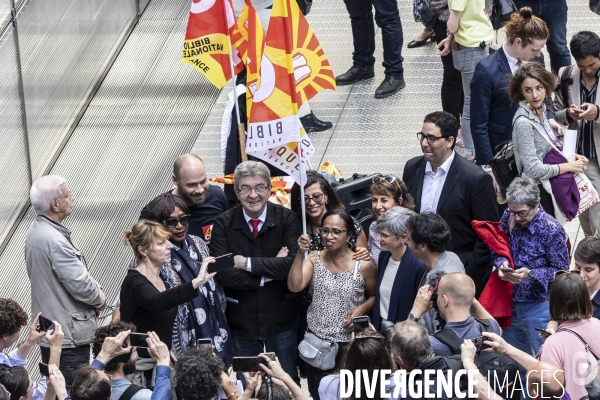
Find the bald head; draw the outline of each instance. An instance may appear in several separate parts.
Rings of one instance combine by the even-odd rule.
[[[533,398],[542,398],[546,399],[553,398],[561,398],[564,394],[565,379],[563,371],[556,366],[549,363],[539,361],[530,366],[527,372],[527,387],[529,395]]]
[[[176,187],[174,194],[179,197],[190,207],[202,205],[206,199],[206,193],[209,185],[203,161],[196,155],[189,152],[178,157],[174,163],[172,179]]]
[[[456,307],[463,307],[470,308],[475,297],[475,286],[473,280],[466,274],[457,272],[444,275],[440,281],[438,289],[438,296],[448,296]]]
[[[424,363],[434,357],[434,355],[430,340],[424,328],[414,321],[407,320],[399,322],[395,325],[391,340],[391,349],[394,357],[399,357],[403,368],[410,370],[417,368]]]

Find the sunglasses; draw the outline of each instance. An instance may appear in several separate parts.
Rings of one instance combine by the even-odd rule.
[[[307,205],[310,203],[311,199],[314,203],[319,204],[322,202],[324,194],[322,193],[316,193],[311,196],[304,196],[304,201]]]
[[[189,224],[190,216],[189,214],[185,214],[178,219],[176,218],[169,218],[163,221],[166,227],[169,228],[175,228],[179,223],[183,226],[187,226]]]
[[[397,179],[395,176],[386,176],[382,177],[380,176],[376,176],[372,178],[372,183],[379,183],[383,181],[386,181],[391,184],[392,183]]]

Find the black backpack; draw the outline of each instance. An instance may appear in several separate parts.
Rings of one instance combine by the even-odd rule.
[[[522,392],[522,387],[519,375],[519,366],[514,360],[503,354],[492,352],[482,352],[475,356],[474,362],[483,377],[487,379],[489,384],[494,391],[504,399],[518,400]],[[447,347],[453,352],[454,356],[444,357],[449,369],[451,369],[455,372],[464,369],[460,357],[460,346],[464,340],[460,338],[452,331],[448,329],[443,329],[432,335]],[[481,331],[494,333],[488,323],[478,320]],[[463,393],[467,393],[467,377],[463,376],[461,380],[460,388]]]
[[[492,13],[491,11],[490,21],[492,24],[494,30],[498,30],[502,28],[504,24],[508,21],[513,13],[518,11],[517,7],[512,0],[493,0]]]

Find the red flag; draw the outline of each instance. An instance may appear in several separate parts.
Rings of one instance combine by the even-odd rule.
[[[208,80],[218,88],[222,88],[231,77],[231,70],[229,57],[230,39],[235,24],[235,20],[231,0],[192,0],[188,24],[182,53],[181,60],[193,66],[205,75]],[[232,55],[235,67],[234,73],[239,73],[243,68],[240,58],[236,50],[232,49]]]

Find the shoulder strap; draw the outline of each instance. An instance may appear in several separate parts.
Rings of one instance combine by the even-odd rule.
[[[522,118],[528,122],[533,126],[534,130],[538,132],[550,145],[554,150],[562,154],[551,141],[547,136],[547,135],[540,130],[532,121],[524,116],[520,116],[517,120]]]
[[[484,321],[477,318],[474,318],[479,324],[481,332],[495,333],[490,324],[489,323]]]
[[[596,360],[600,360],[600,356],[599,358],[592,350],[587,342],[577,333],[576,332],[566,328],[559,328],[557,332],[563,331],[568,332],[576,336],[584,345],[586,349],[586,350],[594,356]]]
[[[129,385],[127,388],[120,397],[119,400],[131,400],[134,395],[138,392],[143,389],[142,387],[134,384]]]
[[[569,105],[568,98],[569,100],[569,86],[574,82],[571,76],[573,65],[570,65],[565,67],[561,76],[560,81],[560,90],[563,100],[565,104]]]
[[[463,340],[458,337],[454,332],[448,329],[442,329],[434,334],[433,336],[442,343],[448,347],[449,347],[453,354],[460,354],[460,347],[463,342]]]

